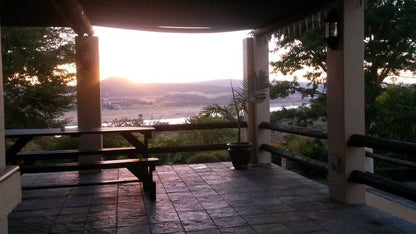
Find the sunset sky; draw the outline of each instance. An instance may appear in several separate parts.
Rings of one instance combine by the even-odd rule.
[[[226,33],[196,34],[183,34],[161,33],[94,27],[95,35],[99,37],[100,55],[100,67],[101,79],[112,77],[126,77],[138,82],[186,82],[219,79],[242,79],[242,63],[243,61],[242,52],[243,39],[249,36],[249,31],[242,31]]]

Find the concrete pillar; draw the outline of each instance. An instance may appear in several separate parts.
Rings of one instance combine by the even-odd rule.
[[[22,195],[21,190],[21,180],[19,171],[17,166],[6,166],[5,149],[4,122],[4,110],[3,89],[3,85],[0,85],[0,234],[8,233],[8,224],[7,215],[21,200]],[[0,84],[3,84],[3,78],[2,57],[0,53]],[[0,50],[1,52],[1,28],[0,30]]]
[[[263,87],[269,83],[269,60],[268,56],[269,52],[268,45],[268,40],[265,35],[253,38],[246,38],[243,42],[243,75],[244,81],[248,86],[249,97],[252,97],[252,93],[260,87]],[[271,144],[271,135],[270,130],[259,129],[258,127],[261,122],[270,122],[270,108],[269,89],[266,89],[264,98],[258,98],[248,104],[248,136],[249,140],[253,145],[253,154],[251,160],[252,164],[271,164],[271,158],[270,153],[259,150],[259,146],[264,143]]]
[[[352,170],[365,171],[365,154],[363,148],[351,147],[346,144],[352,134],[364,134],[364,74],[363,70],[364,50],[363,38],[364,32],[364,17],[363,6],[360,1],[338,0],[336,8],[341,18],[341,39],[339,47],[335,50],[328,48],[327,62],[328,68],[328,131],[329,189],[330,197],[338,201],[349,203],[365,203],[365,186],[351,183],[347,181]]]
[[[6,164],[5,151],[5,145],[4,126],[4,109],[3,86],[4,85],[0,85],[0,171],[5,168]],[[1,26],[0,28],[0,80],[1,84],[3,84],[3,70],[2,63],[1,44]]]
[[[98,37],[90,36],[78,36],[76,39],[76,57],[77,79],[77,106],[78,128],[97,128],[101,127],[101,96],[100,85],[99,62],[99,50]],[[80,137],[79,148],[81,150],[94,150],[102,148],[102,139],[101,135],[84,135]],[[87,156],[79,157],[79,161],[94,161],[101,160],[101,155],[95,156]]]

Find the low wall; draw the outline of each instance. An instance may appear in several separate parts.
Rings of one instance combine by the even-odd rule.
[[[393,215],[410,222],[416,224],[416,203],[400,197],[375,189],[368,189],[366,195],[366,204]]]
[[[8,166],[1,170],[0,171],[0,234],[8,233],[7,216],[9,212],[11,212],[14,207],[21,202],[22,195],[21,188],[21,178],[18,166]]]

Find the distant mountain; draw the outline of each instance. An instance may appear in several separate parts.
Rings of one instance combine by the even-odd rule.
[[[218,80],[214,80],[206,81],[194,82],[201,85],[211,85],[215,86],[226,87],[231,91],[230,84],[230,80],[228,79],[222,79]],[[233,79],[232,82],[233,86],[236,87],[241,87],[242,85],[242,80],[237,80]]]
[[[197,82],[187,83],[136,83],[126,78],[121,78],[113,77],[101,81],[101,88],[102,104],[103,108],[108,109],[142,108],[144,106],[150,106],[157,107],[161,109],[168,107],[204,106],[214,104],[225,105],[229,103],[232,98],[230,84],[230,80],[217,80]],[[270,100],[271,106],[291,106],[309,102],[309,98],[303,99],[298,92],[283,99],[281,98]],[[233,80],[233,87],[242,87],[242,81],[238,80]],[[301,86],[304,87],[307,83],[302,83]]]
[[[214,95],[231,93],[229,80],[219,80],[185,83],[136,83],[126,78],[113,77],[101,81],[101,90],[103,98],[126,97],[158,96],[163,95],[179,93],[201,93],[207,95]],[[233,85],[236,87],[241,87],[241,80],[233,80]]]

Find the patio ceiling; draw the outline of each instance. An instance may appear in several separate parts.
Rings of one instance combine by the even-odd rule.
[[[80,8],[84,10],[92,25],[140,30],[156,31],[193,32],[217,32],[266,28],[272,25],[277,28],[300,20],[322,9],[334,0],[255,0],[135,0],[78,0]],[[69,1],[45,0],[9,0],[1,2],[1,26],[71,26],[67,18],[56,10],[56,4],[76,5],[77,1]]]

